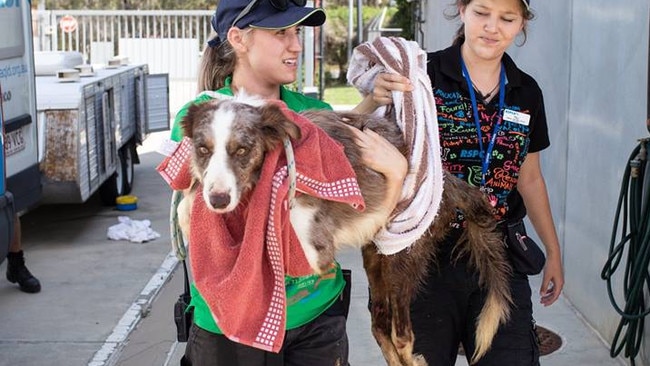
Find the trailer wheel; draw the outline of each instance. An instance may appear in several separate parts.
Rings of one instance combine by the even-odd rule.
[[[116,197],[129,194],[133,188],[134,176],[134,167],[133,150],[130,143],[120,149],[118,153],[116,172],[103,183],[99,188],[99,192],[102,203],[106,206],[116,206]]]

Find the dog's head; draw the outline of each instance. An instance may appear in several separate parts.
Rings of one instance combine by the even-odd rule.
[[[185,135],[193,141],[192,171],[194,178],[203,185],[202,195],[209,209],[219,213],[232,211],[238,205],[243,194],[252,189],[258,180],[266,153],[281,145],[285,137],[296,140],[300,138],[300,130],[282,111],[279,106],[272,103],[261,103],[257,101],[250,104],[240,100],[215,100],[192,105],[181,123]]]

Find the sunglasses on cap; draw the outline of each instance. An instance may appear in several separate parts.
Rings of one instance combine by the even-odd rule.
[[[267,0],[277,11],[286,11],[289,6],[289,2],[293,2],[296,6],[301,7],[305,6],[307,0]],[[260,2],[266,0],[252,0],[238,15],[235,19],[231,25],[233,28],[236,24],[238,22],[252,11]]]

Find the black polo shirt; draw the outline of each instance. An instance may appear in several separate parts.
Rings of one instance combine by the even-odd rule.
[[[526,212],[523,201],[516,188],[520,168],[528,152],[537,152],[549,146],[549,140],[542,92],[535,80],[530,76],[519,69],[508,55],[504,53],[503,62],[506,73],[506,80],[504,108],[505,113],[494,144],[485,180],[485,192],[491,203],[495,206],[497,219],[511,219],[524,218]],[[481,186],[482,164],[475,121],[467,83],[462,73],[460,46],[453,46],[446,49],[428,54],[428,73],[432,83],[437,110],[442,160],[444,168],[474,186]],[[499,96],[497,95],[487,104],[477,95],[477,102],[483,146],[486,150],[499,117]]]

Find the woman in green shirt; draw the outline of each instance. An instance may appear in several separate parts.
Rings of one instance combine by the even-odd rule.
[[[322,26],[326,17],[323,9],[305,7],[305,0],[221,0],[211,23],[217,34],[209,43],[204,53],[199,78],[199,90],[232,95],[240,90],[271,100],[281,100],[291,109],[298,112],[309,109],[331,109],[331,105],[289,90],[282,86],[295,81],[298,69],[298,60],[302,51],[300,36],[301,26]],[[300,365],[321,366],[348,365],[348,344],[345,326],[347,309],[342,306],[341,297],[345,284],[340,265],[335,262],[327,273],[300,277],[285,277],[287,302],[286,315],[286,329],[282,349],[277,354],[232,341],[223,335],[207,304],[195,285],[191,286],[194,320],[181,366],[235,366]],[[385,203],[386,207],[395,207],[401,192],[401,186],[407,170],[407,162],[401,154],[373,131],[358,131],[357,138],[364,146],[364,159],[367,164],[387,177],[389,188]],[[176,117],[171,138],[177,141],[183,137],[180,123],[190,105],[211,100],[210,94],[202,94],[182,108]],[[364,107],[373,104],[371,95],[354,109],[360,112],[370,112]]]

